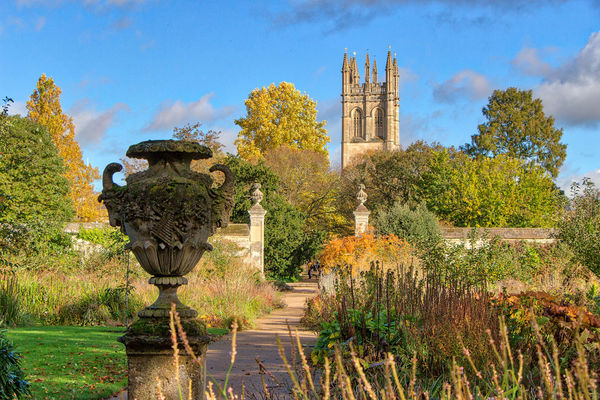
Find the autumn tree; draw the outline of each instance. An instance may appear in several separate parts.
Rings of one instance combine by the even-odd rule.
[[[296,90],[293,84],[282,81],[277,87],[273,83],[267,88],[253,90],[245,102],[247,113],[245,117],[236,120],[235,122],[241,129],[235,142],[239,155],[246,160],[254,160],[262,157],[267,150],[277,148],[283,145],[295,148],[306,149],[326,153],[325,146],[329,141],[325,127],[326,121],[317,122],[316,102],[306,94]]]
[[[340,192],[340,175],[331,169],[327,155],[317,151],[304,149],[293,148],[283,145],[278,148],[269,150],[264,155],[265,163],[279,178],[279,192],[285,197],[288,202],[307,215],[307,227],[320,230],[329,233],[341,233],[341,228],[349,223],[338,211],[337,205]]]
[[[478,134],[471,136],[472,143],[464,145],[464,151],[473,156],[482,155],[492,157],[503,155],[523,160],[527,163],[537,164],[547,170],[553,177],[557,176],[566,156],[566,145],[560,142],[564,130],[555,128],[553,116],[545,116],[541,99],[533,99],[532,90],[522,90],[512,87],[505,90],[495,90],[489,99],[488,105],[482,111],[487,121],[478,126]]]
[[[75,126],[71,117],[63,113],[60,102],[61,89],[55,84],[52,78],[47,78],[44,73],[38,80],[36,89],[31,95],[27,105],[29,119],[46,127],[65,165],[65,176],[71,184],[70,196],[73,202],[77,218],[83,221],[95,221],[101,216],[101,210],[98,206],[97,197],[93,189],[93,181],[100,177],[98,169],[89,164],[83,162],[81,149],[75,138]]]

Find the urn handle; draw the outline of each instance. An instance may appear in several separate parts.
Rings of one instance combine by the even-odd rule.
[[[230,212],[233,206],[233,199],[235,175],[228,166],[221,164],[215,164],[210,168],[209,172],[220,171],[225,175],[225,182],[218,188],[215,191],[221,199],[216,203],[223,205],[217,208],[217,214],[215,224],[218,227],[225,227],[228,225]]]
[[[225,176],[225,180],[223,184],[216,190],[226,197],[233,195],[234,187],[235,175],[227,165],[221,164],[215,164],[210,168],[210,172],[218,171],[222,172]]]
[[[113,181],[113,175],[123,169],[123,167],[120,163],[112,163],[108,164],[105,168],[103,172],[102,181],[104,191],[108,191],[113,190],[115,186],[118,187]]]

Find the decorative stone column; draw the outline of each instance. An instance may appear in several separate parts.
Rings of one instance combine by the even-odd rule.
[[[253,202],[253,206],[248,211],[250,218],[250,231],[249,235],[251,259],[252,265],[257,267],[264,278],[264,218],[267,212],[260,204],[263,198],[263,194],[260,190],[261,186],[259,183],[254,183],[251,189],[251,198]]]
[[[364,205],[367,199],[367,195],[365,191],[364,192],[365,187],[362,183],[359,186],[359,191],[357,195],[357,200],[359,201],[359,205],[353,213],[355,217],[355,236],[359,236],[364,233],[368,232],[368,225],[370,212]]]
[[[128,362],[128,397],[133,400],[157,400],[161,392],[165,399],[204,399],[206,369],[205,362],[207,347],[210,340],[204,324],[197,318],[198,312],[180,301],[177,296],[177,287],[189,283],[184,276],[195,268],[205,251],[213,250],[207,239],[219,228],[227,226],[233,201],[234,174],[226,165],[215,164],[209,171],[221,171],[225,176],[225,181],[220,187],[214,188],[212,176],[194,171],[190,168],[192,160],[206,159],[212,156],[211,149],[194,142],[167,140],[142,142],[129,148],[126,156],[148,160],[148,169],[130,175],[126,178],[127,186],[119,186],[112,181],[113,174],[122,170],[121,164],[111,163],[105,169],[103,175],[103,190],[99,198],[107,207],[111,226],[120,227],[130,240],[129,246],[143,269],[151,275],[149,283],[158,287],[159,295],[155,302],[139,312],[139,317],[118,340],[125,345]],[[170,320],[172,306],[177,310],[183,330],[186,334],[185,344],[181,333],[172,335]],[[178,346],[178,356],[175,350],[173,341]]]

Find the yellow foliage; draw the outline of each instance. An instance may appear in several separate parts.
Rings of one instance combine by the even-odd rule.
[[[277,87],[273,83],[267,88],[253,90],[246,101],[247,116],[234,121],[241,129],[235,142],[239,156],[246,160],[254,160],[262,158],[264,152],[270,149],[276,149],[285,144],[292,147],[317,151],[326,154],[325,146],[330,140],[324,127],[325,121],[317,122],[316,102],[307,95],[295,89],[293,83],[281,82]]]
[[[103,213],[98,205],[97,196],[93,190],[92,182],[100,177],[98,169],[83,162],[80,146],[75,139],[75,128],[72,118],[63,113],[60,103],[61,89],[54,82],[52,78],[47,78],[44,73],[38,80],[36,89],[32,94],[27,104],[28,116],[31,120],[45,126],[50,134],[65,166],[65,176],[71,184],[71,197],[77,217],[82,221],[97,221]]]
[[[354,275],[363,270],[368,269],[370,263],[374,261],[381,261],[383,264],[400,261],[408,261],[411,256],[411,246],[404,240],[392,234],[388,235],[378,236],[371,233],[358,236],[350,236],[334,238],[327,243],[320,256],[320,261],[325,271],[333,269],[340,270]]]

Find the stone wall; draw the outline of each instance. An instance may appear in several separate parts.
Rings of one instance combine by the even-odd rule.
[[[234,243],[237,248],[236,257],[239,257],[244,264],[255,267],[264,274],[264,258],[263,260],[264,239],[264,235],[251,235],[251,227],[247,224],[230,224],[225,228],[220,229],[208,240],[212,243],[219,240],[225,240]],[[68,224],[63,231],[73,235],[72,240],[74,249],[83,253],[84,257],[101,250],[101,246],[76,238],[75,235],[82,229],[101,229],[111,226],[107,223],[82,223],[74,222]]]
[[[230,224],[225,228],[219,229],[216,234],[212,236],[209,240],[212,243],[221,240],[225,240],[233,243],[236,245],[237,249],[236,257],[240,258],[245,264],[251,265],[251,245],[249,236],[250,232],[249,225],[245,224]]]
[[[491,237],[497,236],[504,241],[511,242],[524,241],[544,244],[545,243],[552,243],[557,240],[553,236],[555,229],[551,228],[476,228],[480,235],[485,234]],[[473,228],[442,227],[442,236],[446,242],[451,243],[460,244],[458,243],[468,244],[469,237]],[[479,239],[477,243],[483,243]]]

